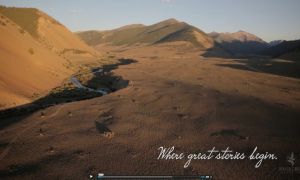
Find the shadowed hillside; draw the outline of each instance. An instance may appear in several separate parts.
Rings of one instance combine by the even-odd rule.
[[[209,33],[210,38],[211,37],[217,42],[224,48],[236,55],[254,54],[268,47],[268,44],[260,38],[254,35],[244,31],[237,31],[239,32],[231,33],[219,33],[215,32]]]
[[[270,56],[274,58],[276,57],[276,58],[280,57],[284,59],[290,60],[299,61],[300,57],[300,40],[296,40],[292,41],[284,41],[275,46],[270,47],[260,52],[260,54]]]

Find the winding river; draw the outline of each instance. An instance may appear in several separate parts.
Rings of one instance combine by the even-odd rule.
[[[109,92],[107,90],[101,89],[93,89],[85,86],[81,84],[79,80],[74,76],[73,75],[70,79],[70,80],[75,87],[78,88],[87,90],[91,92],[95,92],[100,93],[103,95],[105,95]],[[103,72],[103,69],[99,68],[101,69],[96,70],[98,71],[93,71],[94,75],[95,73],[99,73]]]

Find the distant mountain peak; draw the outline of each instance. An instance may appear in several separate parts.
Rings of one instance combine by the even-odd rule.
[[[224,33],[219,33],[215,32],[209,33],[209,36],[213,38],[215,41],[219,43],[224,47],[235,54],[252,54],[265,48],[269,45],[268,44],[260,38],[255,35],[245,31],[241,30],[232,33],[228,32]]]
[[[236,32],[239,33],[249,33],[243,30],[239,30],[239,31]]]
[[[241,41],[255,41],[265,43],[262,39],[255,35],[245,31],[241,30],[238,31],[234,33],[231,33],[232,36],[237,39]]]
[[[267,43],[266,42],[262,40],[262,39],[255,35],[250,33],[243,30],[239,30],[239,31],[231,33],[229,32],[219,33],[214,31],[208,34],[212,37],[215,38],[217,38],[217,41],[241,41],[245,42],[250,41],[255,41],[263,43]]]
[[[256,36],[248,32],[241,30],[239,30],[239,31],[231,33],[232,34],[239,34],[243,35]]]
[[[272,41],[271,41],[268,43],[270,47],[271,46],[275,46],[285,41],[283,40],[274,40]]]
[[[128,24],[130,25],[126,25],[118,28],[115,30],[121,30],[135,28],[143,27],[146,25],[142,24]]]
[[[180,23],[180,21],[179,21],[174,18],[171,18],[164,20],[159,23],[173,24],[176,23]]]

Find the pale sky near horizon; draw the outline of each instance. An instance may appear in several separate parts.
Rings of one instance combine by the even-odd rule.
[[[201,29],[206,32],[210,32],[214,31],[221,32],[234,32],[239,30],[243,30],[254,34],[267,41],[282,39],[289,40],[300,39],[300,0],[71,0],[0,0],[0,5],[19,7],[32,7],[40,9],[56,19],[67,27],[72,31],[93,30],[103,30],[116,28],[125,25],[137,23],[148,25],[170,18],[174,18],[180,21],[184,21]]]

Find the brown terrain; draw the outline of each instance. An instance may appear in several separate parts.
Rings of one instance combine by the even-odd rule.
[[[299,67],[296,62],[266,57],[255,57],[240,59],[227,56],[225,58],[206,56],[210,54],[228,55],[221,45],[199,29],[175,20],[168,20],[151,26],[135,25],[108,32],[111,34],[118,33],[122,42],[107,35],[106,39],[90,43],[87,41],[103,35],[97,31],[87,35],[79,34],[82,39],[106,56],[101,59],[89,59],[89,68],[102,67],[109,67],[113,76],[119,77],[128,82],[106,95],[89,99],[71,102],[64,102],[21,115],[2,117],[1,122],[16,122],[2,125],[0,131],[0,179],[87,179],[89,174],[103,173],[113,175],[193,175],[206,174],[213,175],[214,179],[282,179],[287,177],[277,169],[286,165],[286,156],[293,152],[299,152],[300,148],[300,97]],[[26,32],[20,33],[17,26],[9,20],[6,26],[0,26],[1,33],[1,63],[6,65],[1,67],[1,104],[3,97],[19,99],[23,102],[31,102],[11,89],[32,92],[29,87],[44,87],[44,91],[53,87],[76,71],[59,65],[68,60],[73,63],[70,57],[63,58],[43,47],[39,46],[40,42],[36,40]],[[182,168],[186,160],[157,160],[160,146],[168,147],[175,146],[176,152],[199,153],[215,147],[222,150],[228,147],[235,151],[249,153],[257,146],[259,152],[275,153],[278,157],[277,161],[265,160],[259,168],[254,167],[256,161],[242,160],[193,160],[188,168]],[[6,70],[15,59],[25,64],[13,70]],[[141,38],[126,40],[129,33],[147,34]],[[83,61],[77,56],[75,69]],[[52,79],[51,67],[58,74]],[[109,62],[126,62],[109,66]],[[34,55],[28,52],[29,47],[34,49]],[[86,79],[85,84],[92,84],[91,79]],[[107,64],[103,66],[104,59],[110,59]],[[61,49],[67,46],[54,45]],[[18,41],[18,49],[13,48]],[[6,16],[0,20],[5,22]],[[155,32],[155,36],[148,35]],[[23,68],[30,67],[30,71]],[[25,79],[32,80],[26,83]],[[49,40],[55,39],[54,35]],[[43,59],[42,63],[38,60]]]

